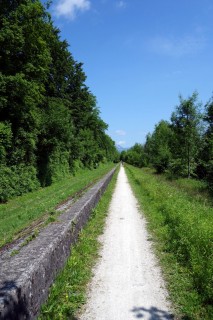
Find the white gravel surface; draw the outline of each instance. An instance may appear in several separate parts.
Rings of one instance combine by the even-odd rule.
[[[137,201],[133,194],[129,184],[123,167],[121,166],[114,194],[110,205],[109,214],[107,219],[105,231],[101,239],[102,244],[101,257],[94,270],[94,277],[89,287],[88,294],[88,301],[83,310],[81,316],[77,319],[84,320],[120,320],[143,319],[150,320],[173,319],[170,312],[171,308],[158,265],[153,253],[146,228],[146,221],[139,211]]]

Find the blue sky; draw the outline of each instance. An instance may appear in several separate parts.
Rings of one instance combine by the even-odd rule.
[[[187,97],[197,90],[201,101],[205,103],[212,97],[213,85],[213,0],[126,0],[122,1],[110,0],[53,0],[50,9],[55,24],[61,31],[62,39],[66,39],[70,45],[70,50],[76,60],[84,63],[84,70],[87,76],[87,84],[97,99],[101,114],[101,118],[109,125],[108,133],[116,143],[124,147],[131,147],[135,142],[144,143],[147,132],[152,132],[156,123],[163,119],[169,120],[172,112],[179,101],[179,94]]]

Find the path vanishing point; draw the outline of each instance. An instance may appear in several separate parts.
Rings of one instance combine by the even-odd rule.
[[[173,319],[171,312],[171,306],[168,300],[168,294],[165,287],[157,261],[154,255],[146,228],[146,222],[138,207],[137,201],[134,196],[127,179],[123,166],[121,166],[112,200],[109,209],[109,214],[107,218],[105,231],[100,240],[102,244],[99,261],[94,269],[94,276],[88,290],[88,300],[81,313],[78,319],[83,320],[129,320],[133,319],[154,320],[162,320]]]

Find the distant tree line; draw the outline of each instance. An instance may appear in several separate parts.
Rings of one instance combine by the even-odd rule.
[[[133,147],[128,150],[121,153],[121,160],[138,167],[151,166],[155,168],[157,173],[162,173],[166,172],[175,177],[193,177],[206,180],[212,189],[213,183],[213,98],[203,107],[198,101],[198,93],[194,92],[191,96],[185,99],[181,96],[179,97],[180,101],[174,112],[172,113],[170,121],[161,120],[155,127],[154,132],[147,135],[145,144],[140,144],[136,143]]]
[[[13,196],[36,189],[40,186],[47,186],[73,172],[79,167],[95,167],[101,162],[113,160],[118,157],[114,142],[105,132],[108,125],[101,119],[95,96],[90,91],[85,82],[86,76],[82,68],[82,63],[76,62],[68,49],[68,43],[60,38],[60,30],[54,26],[49,13],[39,0],[9,0],[0,2],[0,178],[0,201],[4,201]]]

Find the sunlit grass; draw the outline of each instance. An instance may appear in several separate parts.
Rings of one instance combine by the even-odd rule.
[[[180,180],[178,181],[169,181],[162,176],[153,174],[150,170],[126,166],[129,180],[137,197],[141,207],[148,221],[148,227],[153,236],[158,255],[164,268],[164,274],[168,282],[168,288],[180,319],[185,319],[198,320],[203,319],[208,320],[212,319],[213,309],[212,305],[213,293],[213,281],[212,277],[213,273],[213,209],[209,200],[201,200],[202,194],[202,187],[197,187],[197,182]]]
[[[171,176],[166,174],[156,174],[155,170],[153,169],[147,168],[143,168],[143,172],[145,172],[154,175],[157,180],[161,181],[165,181],[172,186],[173,186],[180,190],[184,191],[185,195],[187,195],[190,197],[197,198],[195,199],[203,203],[213,205],[213,201],[212,196],[209,191],[208,184],[204,180],[200,180],[193,178],[187,179],[189,178],[171,178]]]
[[[41,188],[38,190],[10,200],[5,204],[0,204],[0,247],[13,240],[17,233],[27,227],[36,220],[40,219],[44,215],[53,210],[57,204],[65,200],[69,197],[72,196],[87,185],[103,177],[115,164],[105,164],[94,170],[84,170],[66,179],[45,188]]]

